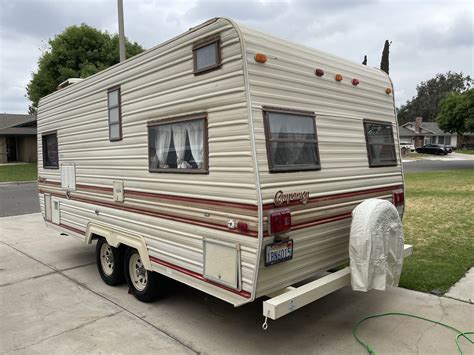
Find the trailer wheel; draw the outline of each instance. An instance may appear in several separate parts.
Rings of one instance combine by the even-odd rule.
[[[131,293],[140,301],[145,302],[151,302],[155,300],[160,296],[159,291],[159,286],[162,282],[163,277],[157,273],[145,269],[144,265],[137,250],[132,248],[128,248],[125,254],[125,262],[124,266],[126,279]]]
[[[97,242],[96,249],[96,261],[99,273],[103,281],[107,284],[111,286],[119,285],[124,282],[123,261],[123,249],[113,247],[108,244],[105,238],[99,238]]]

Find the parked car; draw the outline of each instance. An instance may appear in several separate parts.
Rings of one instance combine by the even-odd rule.
[[[404,149],[407,150],[409,149],[412,152],[416,151],[415,150],[415,148],[413,144],[411,143],[400,142],[400,147],[402,151]]]
[[[440,144],[428,144],[421,147],[415,149],[417,153],[433,154],[444,155],[448,154],[447,150],[444,145]]]
[[[447,152],[448,153],[452,153],[453,149],[451,145],[444,145],[445,149]]]

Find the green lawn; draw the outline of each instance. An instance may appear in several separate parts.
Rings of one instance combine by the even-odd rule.
[[[460,149],[456,150],[457,153],[468,154],[474,155],[474,149]]]
[[[31,164],[26,164],[4,165],[0,165],[0,182],[19,181],[28,181],[37,179],[37,166],[36,162]]]
[[[474,169],[437,172],[411,173],[405,175],[406,189],[406,203],[404,219],[405,242],[414,245],[414,254],[405,260],[400,283],[401,287],[427,292],[445,292],[465,274],[474,264]]]

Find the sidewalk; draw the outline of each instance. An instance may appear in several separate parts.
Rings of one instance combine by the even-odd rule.
[[[465,276],[454,285],[449,290],[444,296],[448,297],[455,299],[460,300],[474,304],[474,267],[467,272]],[[474,324],[474,318],[473,321]]]

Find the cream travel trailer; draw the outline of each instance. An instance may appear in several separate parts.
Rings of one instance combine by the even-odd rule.
[[[47,225],[90,243],[95,241],[99,273],[107,284],[114,285],[127,280],[132,293],[141,301],[150,301],[158,294],[165,276],[177,280],[237,306],[250,302],[261,296],[275,296],[264,302],[264,314],[275,319],[346,284],[351,279],[347,268],[299,287],[291,287],[319,273],[347,263],[352,210],[362,201],[374,197],[391,201],[403,213],[403,179],[392,83],[384,72],[252,30],[225,18],[215,18],[141,54],[66,87],[41,99],[38,110],[38,181],[41,209]]]

